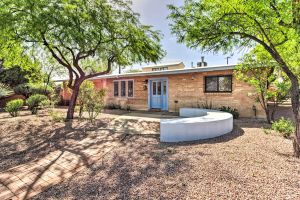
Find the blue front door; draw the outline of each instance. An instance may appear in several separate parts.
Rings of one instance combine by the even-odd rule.
[[[150,95],[150,108],[153,109],[157,109],[168,110],[168,104],[167,85],[167,80],[165,79],[156,79],[150,81],[150,91],[149,89]]]

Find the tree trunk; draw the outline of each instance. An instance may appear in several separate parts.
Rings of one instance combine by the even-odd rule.
[[[267,107],[265,111],[267,119],[267,121],[270,125],[271,123],[270,111],[268,106],[268,104]]]
[[[67,113],[67,118],[66,118],[67,120],[74,119],[74,113],[77,100],[77,98],[78,96],[81,83],[84,81],[84,78],[80,78],[82,79],[75,80],[74,87],[72,91],[72,95],[70,101]]]
[[[292,86],[291,89],[291,100],[293,112],[294,117],[295,121],[295,134],[293,143],[294,151],[294,156],[298,158],[300,157],[300,139],[299,114],[299,84],[297,78],[295,78],[291,79]]]

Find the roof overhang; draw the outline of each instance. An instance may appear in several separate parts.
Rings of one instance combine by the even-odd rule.
[[[211,66],[205,67],[191,68],[185,69],[169,70],[159,71],[143,72],[133,73],[121,74],[117,74],[105,75],[92,78],[90,79],[102,79],[121,78],[133,77],[148,76],[154,76],[171,75],[182,74],[195,73],[208,72],[217,71],[232,70],[237,66],[235,65],[227,65],[225,66]]]

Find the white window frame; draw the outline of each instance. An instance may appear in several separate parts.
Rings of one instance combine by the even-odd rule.
[[[113,94],[114,98],[127,98],[131,99],[135,97],[135,80],[133,79],[122,79],[118,80],[114,80],[113,83]],[[131,97],[128,96],[128,81],[132,81],[133,83],[133,96]],[[121,96],[121,82],[124,81],[125,81],[125,96]],[[118,96],[114,96],[114,83],[117,82],[118,82]]]

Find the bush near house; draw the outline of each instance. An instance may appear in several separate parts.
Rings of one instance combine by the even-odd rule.
[[[291,120],[287,119],[286,120],[283,116],[282,118],[276,121],[272,124],[272,129],[282,134],[284,136],[282,137],[288,138],[293,134],[295,130],[295,126],[293,122]]]
[[[90,96],[88,96],[88,98],[85,104],[85,109],[88,113],[89,117],[89,120],[93,123],[97,116],[102,112],[104,105],[104,99],[106,94],[106,90],[102,89],[100,90],[94,90]]]
[[[105,108],[110,110],[121,109],[121,105],[113,103],[110,103],[106,105]]]
[[[239,117],[239,113],[237,109],[229,107],[230,106],[223,106],[219,108],[220,111],[227,112],[232,114],[234,119],[238,119]]]
[[[20,109],[21,109],[24,104],[23,100],[21,99],[15,99],[17,100],[13,100],[9,102],[8,102],[5,108],[5,112],[6,111],[13,117],[17,117],[19,114]]]
[[[77,100],[78,105],[79,117],[80,118],[82,118],[84,109],[87,102],[91,97],[95,89],[93,82],[89,81],[84,81],[80,87],[80,89]]]
[[[47,96],[39,94],[36,94],[31,96],[27,99],[26,104],[28,105],[28,109],[31,110],[32,114],[37,114],[38,110],[40,107],[50,105],[50,102]]]

